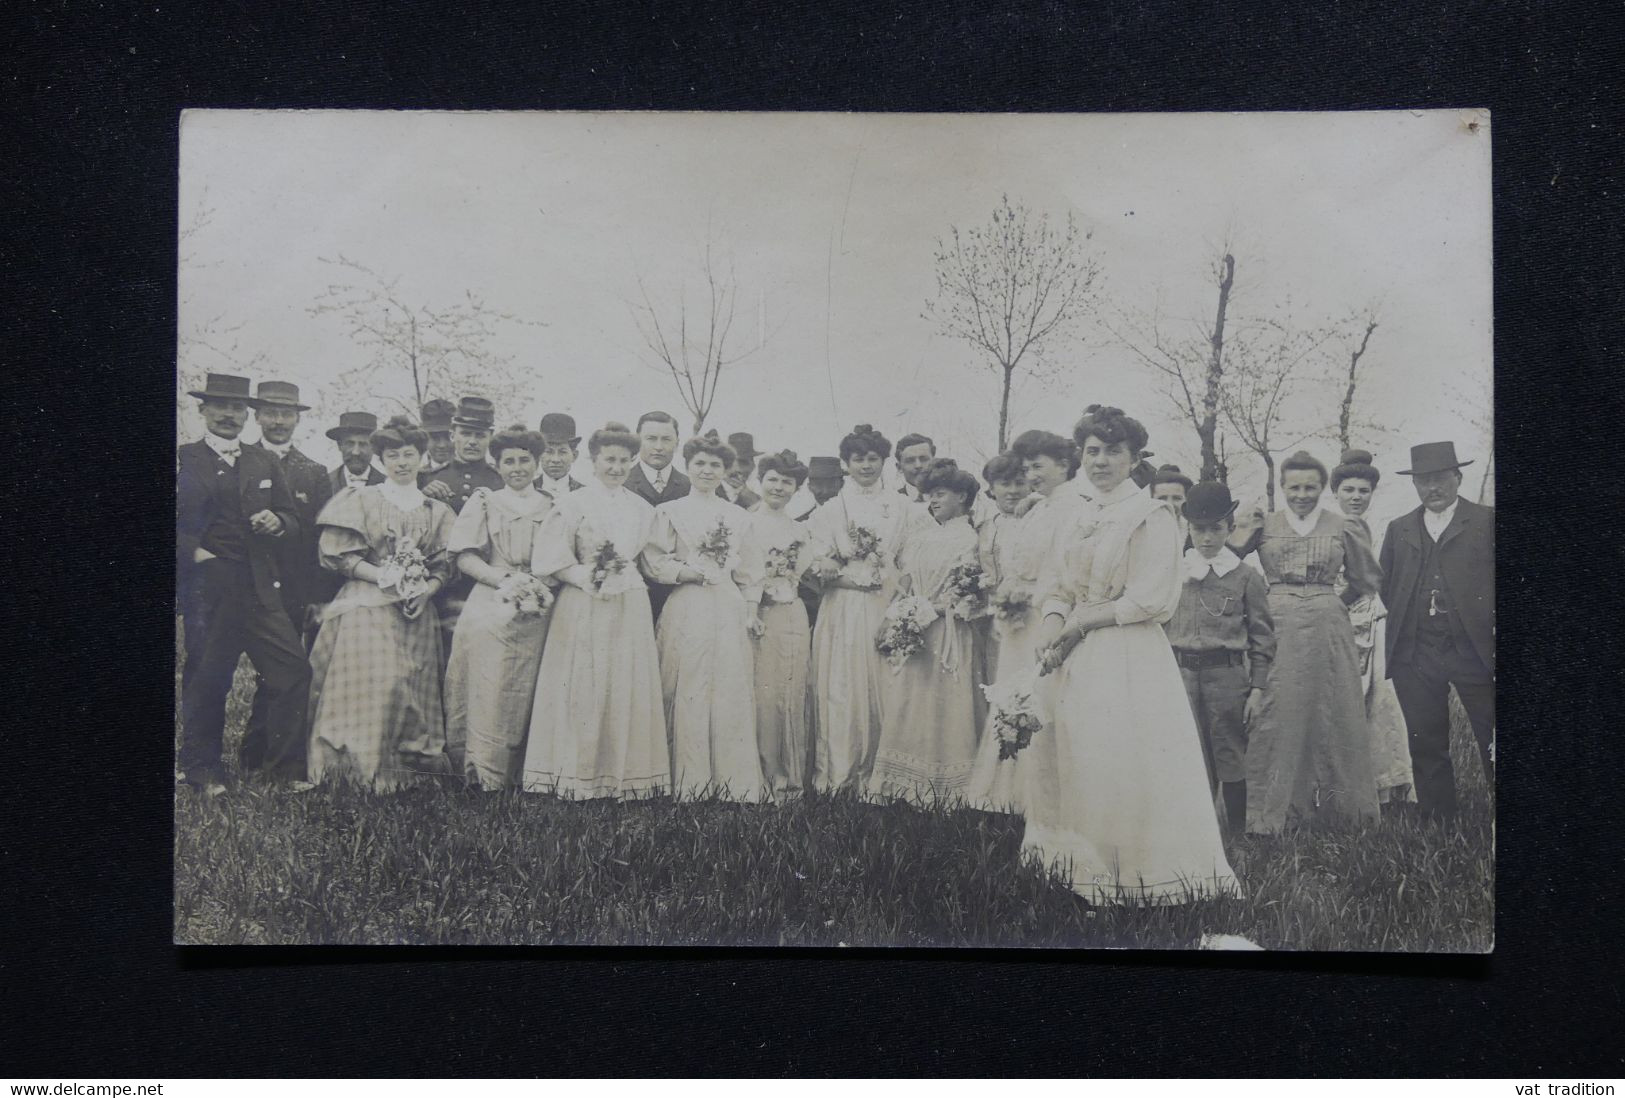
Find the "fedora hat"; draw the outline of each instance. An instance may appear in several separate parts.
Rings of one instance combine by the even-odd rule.
[[[309,410],[309,406],[300,403],[300,394],[296,384],[278,381],[263,381],[257,387],[255,395],[250,404],[254,407],[282,407],[300,411]]]
[[[547,413],[540,419],[539,432],[546,442],[567,442],[573,447],[579,445],[581,439],[577,432],[576,424],[572,416],[564,413]]]
[[[357,434],[371,435],[377,428],[377,417],[371,413],[355,411],[341,413],[338,425],[326,431],[326,437],[338,442],[345,436]]]
[[[1400,470],[1399,475],[1414,476],[1458,469],[1471,464],[1473,460],[1461,461],[1457,459],[1453,441],[1443,441],[1415,445],[1411,449],[1411,468]]]
[[[451,422],[453,426],[459,426],[490,429],[494,426],[494,406],[490,400],[476,396],[465,396],[460,400]]]
[[[839,459],[832,456],[812,456],[808,462],[808,472],[809,478],[830,478],[841,477],[845,475]]]
[[[754,448],[754,439],[750,433],[742,432],[730,433],[727,440],[729,445],[735,452],[738,458],[742,460],[752,460],[757,456],[757,452]]]
[[[432,434],[449,433],[456,408],[449,400],[436,398],[425,402],[421,407],[420,413],[421,425],[424,430]]]
[[[188,395],[201,400],[238,400],[248,403],[252,401],[249,378],[226,374],[207,373],[204,389],[198,390],[189,390]]]
[[[1181,509],[1183,515],[1188,522],[1201,523],[1214,523],[1233,515],[1240,503],[1234,499],[1225,483],[1206,481],[1189,488],[1187,498]]]

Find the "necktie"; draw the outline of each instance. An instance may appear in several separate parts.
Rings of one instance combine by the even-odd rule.
[[[666,475],[664,471],[660,471],[656,477],[655,488],[657,493],[663,493],[665,485],[665,479]]]

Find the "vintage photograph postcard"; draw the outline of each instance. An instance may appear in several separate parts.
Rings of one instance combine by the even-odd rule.
[[[179,118],[174,939],[187,945],[292,943],[1114,948],[1481,953],[1493,949],[1495,700],[1490,114],[1468,110],[1295,114],[973,115],[188,111]]]

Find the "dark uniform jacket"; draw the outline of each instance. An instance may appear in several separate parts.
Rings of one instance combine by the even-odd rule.
[[[632,469],[625,482],[625,487],[634,492],[652,505],[657,506],[662,503],[681,498],[689,494],[691,487],[690,480],[681,472],[668,466],[668,473],[664,493],[658,493],[645,475],[641,463],[634,462]]]
[[[300,518],[277,458],[253,445],[242,445],[234,466],[226,462],[201,440],[177,448],[177,586],[183,612],[190,608],[199,589],[200,571],[193,554],[200,548],[250,569],[257,600],[266,607],[283,603],[282,558],[284,541],[298,543],[302,533]],[[284,529],[278,537],[251,533],[249,516],[268,509],[280,519]]]
[[[436,482],[444,484],[451,490],[451,497],[446,503],[455,512],[460,513],[475,490],[482,488],[494,491],[503,487],[503,480],[494,468],[485,461],[465,462],[454,460],[449,464],[433,472],[426,478],[422,478],[420,488]]]
[[[334,493],[327,469],[291,445],[282,458],[262,446],[257,446],[279,463],[300,520],[300,530],[297,537],[283,536],[280,541],[284,601],[296,630],[303,630],[305,611],[308,606],[329,601],[336,590],[336,576],[321,569],[317,552],[318,533],[316,519],[322,508]]]
[[[1458,498],[1456,510],[1436,545],[1440,572],[1449,590],[1452,610],[1473,651],[1492,673],[1495,667],[1494,544],[1494,509]],[[1423,522],[1423,506],[1389,523],[1380,553],[1382,576],[1381,596],[1389,611],[1385,650],[1391,674],[1396,647],[1428,609],[1428,593],[1418,590],[1429,538]]]

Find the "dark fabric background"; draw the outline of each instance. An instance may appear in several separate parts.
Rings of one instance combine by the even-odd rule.
[[[16,2],[5,8],[3,265],[12,303],[1,357],[10,413],[5,526],[20,543],[3,588],[12,649],[5,689],[7,923],[0,994],[4,1072],[45,1077],[316,1074],[845,1073],[1620,1075],[1625,1021],[1620,995],[1620,582],[1620,63],[1625,27],[1618,4],[1460,3],[1217,5],[1180,3],[780,5],[436,3],[108,4]],[[1494,119],[1502,697],[1498,944],[1494,958],[568,951],[179,951],[170,943],[171,503],[177,121],[182,106],[277,107],[1114,111],[1492,107]]]

